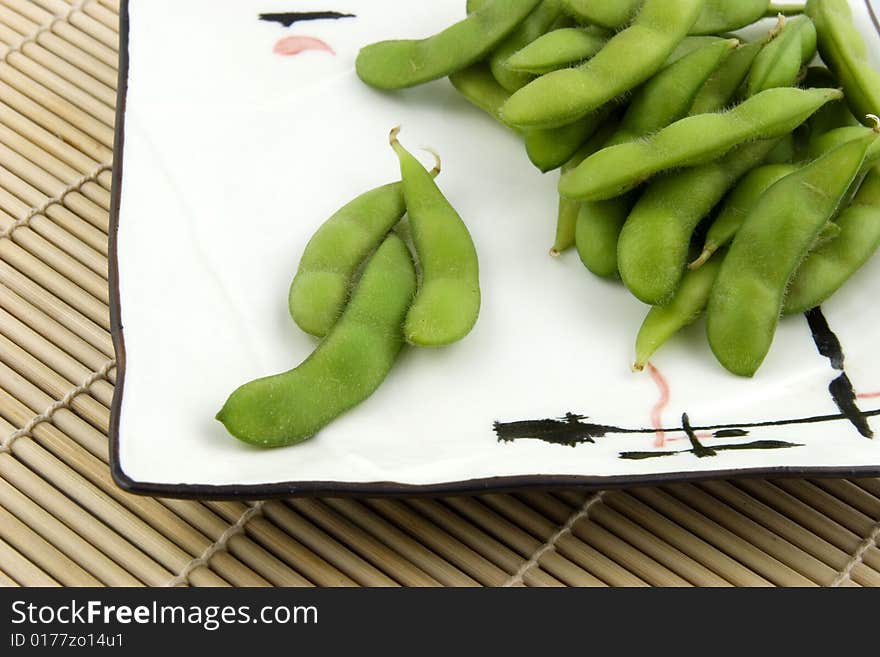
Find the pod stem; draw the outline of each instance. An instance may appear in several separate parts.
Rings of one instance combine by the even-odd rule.
[[[776,12],[777,22],[776,26],[771,30],[768,36],[768,41],[771,41],[781,34],[786,25],[787,21],[785,14],[781,12]]]
[[[393,149],[399,153],[403,148],[398,139],[401,129],[400,125],[393,127],[389,134],[389,143]],[[432,177],[435,178],[442,172],[442,161],[438,153],[431,148],[423,147],[424,150],[432,154],[435,160],[435,167],[429,172]]]
[[[647,365],[647,363],[641,362],[637,362],[632,365],[632,371],[635,373],[640,373],[644,371]]]
[[[873,114],[866,114],[866,118],[873,122],[873,127],[872,128],[874,132],[880,134],[880,116]]]
[[[422,147],[422,151],[423,150],[429,153],[433,156],[435,160],[435,164],[434,168],[430,171],[431,175],[435,178],[441,173],[442,169],[442,159],[437,151],[430,147]]]
[[[692,271],[697,270],[707,263],[714,254],[717,248],[707,244],[699,257],[688,265],[688,269]]]

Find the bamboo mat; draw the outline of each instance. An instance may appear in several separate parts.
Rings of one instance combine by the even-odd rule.
[[[118,46],[119,0],[0,0],[0,391],[0,586],[108,585],[191,586],[731,586],[880,586],[880,480],[762,481],[719,482],[593,493],[569,492],[403,500],[298,499],[249,503],[136,498],[117,489],[109,475],[107,435],[115,375],[108,309],[108,232]]]

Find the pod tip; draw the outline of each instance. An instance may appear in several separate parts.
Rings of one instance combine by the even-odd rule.
[[[390,131],[389,136],[389,142],[392,146],[398,143],[398,136],[401,130],[401,126],[397,125]]]

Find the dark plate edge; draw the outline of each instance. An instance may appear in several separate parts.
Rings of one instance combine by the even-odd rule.
[[[735,478],[845,478],[880,477],[880,467],[826,468],[802,468],[784,467],[673,473],[651,475],[606,477],[533,475],[477,479],[432,485],[408,485],[391,482],[351,483],[326,481],[290,482],[261,485],[219,485],[159,484],[135,481],[122,471],[119,456],[119,422],[125,379],[125,348],[120,306],[117,237],[121,197],[124,139],[124,128],[129,62],[129,0],[122,0],[120,8],[120,31],[119,72],[111,198],[109,244],[109,272],[111,331],[117,362],[117,379],[111,408],[110,429],[110,467],[112,478],[121,489],[132,494],[173,498],[223,500],[276,498],[298,496],[365,496],[376,497],[458,495],[508,492],[525,489],[542,490],[573,488],[592,490]]]

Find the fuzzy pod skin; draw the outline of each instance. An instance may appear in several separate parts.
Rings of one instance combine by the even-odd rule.
[[[880,247],[880,169],[873,167],[869,172],[853,201],[835,220],[840,232],[835,238],[811,252],[800,266],[788,289],[784,309],[786,315],[806,312],[820,305],[832,296],[857,272],[862,268]]]
[[[797,78],[801,68],[815,57],[817,48],[817,36],[815,26],[808,16],[800,16],[787,20],[777,35],[758,54],[752,66],[747,85],[748,95],[755,95],[761,91],[772,88],[790,86],[790,80]]]
[[[636,360],[633,370],[642,371],[656,352],[677,333],[703,315],[708,303],[710,295],[718,274],[723,256],[719,254],[698,270],[689,272],[684,277],[672,300],[666,306],[655,306],[651,308],[639,331],[636,342]]]
[[[308,440],[340,415],[367,399],[379,386],[392,368],[404,343],[402,326],[417,286],[416,271],[408,249],[400,238],[391,233],[370,259],[345,311],[331,332],[301,365],[286,373],[253,381],[237,389],[229,398],[216,417],[235,438],[250,444],[267,448],[287,446]]]
[[[450,82],[459,93],[472,104],[485,112],[501,124],[506,126],[501,117],[500,110],[510,95],[496,80],[486,64],[480,63],[449,75]]]
[[[566,199],[560,197],[558,208],[556,235],[554,244],[550,252],[552,256],[557,257],[575,245],[578,216],[581,204],[579,202]],[[601,148],[618,127],[616,121],[610,121],[601,127],[593,137],[589,140],[573,155],[571,159],[562,166],[562,173],[575,167],[587,157]]]
[[[699,258],[690,265],[690,269],[696,269],[702,266],[712,257],[714,253],[731,242],[742,225],[763,194],[778,181],[797,170],[797,166],[790,164],[769,164],[753,169],[743,178],[725,200],[717,217],[708,230],[703,251]]]
[[[522,48],[548,32],[562,15],[561,0],[543,0],[540,4],[498,46],[489,57],[489,65],[493,75],[500,85],[508,91],[513,92],[523,87],[533,79],[533,75],[514,71],[507,67],[507,60],[514,54]]]
[[[634,296],[648,305],[664,305],[672,299],[686,270],[691,239],[697,226],[722,199],[727,192],[747,172],[760,164],[777,143],[775,139],[744,144],[719,160],[697,167],[685,170],[660,179],[648,186],[628,218],[620,235],[618,247],[618,267],[624,283]]]
[[[790,133],[823,105],[841,97],[842,93],[835,89],[817,89],[777,88],[764,91],[725,113],[697,115],[680,120],[646,139],[606,148],[587,159],[576,169],[560,179],[560,195],[579,200],[601,200],[615,197],[632,189],[660,172],[673,168],[695,166],[717,159],[738,145],[750,141],[776,138]]]
[[[581,203],[578,213],[575,238],[578,253],[582,263],[590,272],[599,277],[611,279],[619,278],[619,272],[617,254],[620,233],[637,199],[634,194],[629,194],[606,201]]]
[[[863,139],[846,143],[776,183],[763,195],[738,232],[723,262],[710,298],[707,317],[707,331],[711,348],[721,364],[733,374],[750,378],[758,371],[771,347],[782,311],[787,286],[825,226],[833,216],[862,167],[866,149],[878,135],[872,134]]]
[[[697,35],[725,33],[739,29],[751,24],[763,17],[771,7],[770,0],[707,0],[697,20],[691,28],[689,33]],[[627,25],[638,12],[645,0],[564,0],[565,10],[582,22],[601,26],[607,29],[619,29]]]
[[[289,291],[289,311],[296,324],[305,332],[318,337],[325,337],[337,322],[347,304],[353,281],[358,268],[406,213],[402,185],[398,182],[369,191],[355,199],[339,210],[318,229],[307,245]]]
[[[741,45],[730,54],[707,81],[695,98],[689,114],[693,115],[706,113],[717,112],[728,106],[736,97],[741,87],[746,80],[753,63],[763,47],[763,42],[749,42]]]
[[[691,28],[703,4],[703,0],[679,0],[671,4],[668,0],[647,0],[632,26],[616,34],[599,53],[580,67],[555,71],[537,79],[513,94],[501,111],[507,122],[525,128],[543,128],[556,127],[573,122],[615,98],[633,89],[656,73]]]
[[[870,125],[867,115],[878,113],[880,106],[880,74],[874,70],[869,61],[867,47],[860,33],[855,26],[850,6],[848,0],[807,0],[805,12],[815,24],[818,34],[818,47],[822,59],[838,79],[843,87],[846,100],[854,116],[865,124]]]
[[[841,99],[827,104],[811,117],[808,123],[810,141],[816,139],[829,132],[838,128],[858,126],[859,122],[852,114],[845,99]],[[839,87],[840,83],[828,69],[823,66],[810,66],[807,71],[803,86],[807,88],[823,87],[828,88]]]
[[[558,29],[547,33],[518,51],[507,59],[505,65],[511,71],[536,75],[542,75],[574,64],[578,64],[592,57],[604,47],[609,37],[607,32],[596,27],[578,28],[571,27]]]
[[[367,46],[360,51],[356,61],[356,72],[363,82],[375,88],[389,90],[407,88],[438,79],[465,68],[482,59],[498,46],[537,6],[541,0],[490,0],[466,18],[435,35],[422,40],[398,40],[378,42]]]
[[[600,129],[612,113],[614,108],[612,104],[608,104],[574,123],[559,128],[530,130],[525,132],[525,142],[527,154],[531,162],[541,171],[545,173],[556,169],[566,164],[577,153],[579,148]]]
[[[391,134],[391,144],[400,161],[403,190],[413,240],[421,269],[421,283],[406,318],[404,329],[406,340],[411,344],[428,347],[444,346],[461,340],[470,332],[478,319],[481,301],[478,257],[470,233],[459,215],[440,191],[430,173],[398,141],[396,128]]]
[[[808,158],[815,159],[847,142],[864,138],[875,132],[875,129],[861,126],[848,126],[834,129],[811,140],[808,151]],[[870,167],[880,159],[880,142],[875,141],[869,147],[865,157],[865,167]]]

